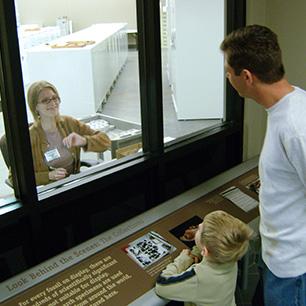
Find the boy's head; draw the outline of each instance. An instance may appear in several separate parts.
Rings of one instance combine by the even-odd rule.
[[[209,262],[218,263],[234,262],[241,258],[246,252],[248,248],[249,241],[253,235],[252,229],[247,225],[238,219],[223,211],[215,211],[206,215],[203,221],[199,226],[198,230],[195,236],[195,241],[198,248],[202,250],[203,254]]]

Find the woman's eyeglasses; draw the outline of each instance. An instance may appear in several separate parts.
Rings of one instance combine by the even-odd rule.
[[[54,96],[49,98],[44,99],[38,103],[40,103],[46,105],[52,104],[50,103],[52,102],[56,103],[56,104],[61,102],[60,98],[58,96]]]

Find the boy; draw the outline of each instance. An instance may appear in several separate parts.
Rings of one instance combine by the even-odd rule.
[[[246,252],[253,232],[245,223],[223,211],[214,211],[206,216],[203,221],[199,226],[195,234],[195,239],[196,247],[191,252],[188,250],[183,250],[177,258],[164,269],[157,280],[155,290],[158,295],[165,298],[174,300],[188,302],[184,305],[211,306],[232,306],[236,305],[234,296],[237,276],[237,262]],[[203,257],[200,263],[196,263],[200,260],[197,253],[200,253]]]

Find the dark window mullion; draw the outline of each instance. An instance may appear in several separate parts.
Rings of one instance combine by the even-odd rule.
[[[228,34],[234,30],[238,28],[246,25],[246,0],[227,0],[226,17],[226,33]],[[244,99],[240,97],[236,90],[231,86],[227,79],[226,86],[226,121],[233,121],[243,124]]]
[[[244,109],[244,98],[240,97],[236,90],[230,85],[228,79],[226,82],[226,121],[231,121],[235,123],[239,127],[240,131],[240,135],[235,138],[237,150],[237,155],[242,162],[243,150],[243,131]],[[246,25],[246,0],[227,0],[226,5],[226,34],[227,34],[238,28]]]
[[[0,0],[0,39],[1,63],[3,75],[1,78],[1,89],[3,114],[8,145],[9,156],[12,170],[16,196],[21,199],[23,203],[33,205],[37,200],[37,195],[33,167],[33,163],[29,137],[26,111],[20,58],[17,31],[14,1],[10,0]]]
[[[163,118],[162,95],[162,81],[161,58],[160,25],[160,20],[159,1],[153,0],[137,0],[137,14],[138,36],[139,62],[140,89],[141,103],[141,109],[143,141],[143,147],[145,152],[149,152],[153,154],[161,154],[163,151]]]

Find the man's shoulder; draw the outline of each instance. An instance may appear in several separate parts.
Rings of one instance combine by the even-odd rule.
[[[303,89],[299,87],[295,86],[294,85],[294,90],[289,96],[288,94],[288,99],[291,100],[301,101],[304,102],[300,105],[301,107],[306,109],[306,103],[305,105],[306,99],[306,90]]]

